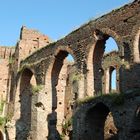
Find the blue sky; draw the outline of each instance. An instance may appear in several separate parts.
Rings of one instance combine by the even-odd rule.
[[[133,0],[79,0],[1,0],[0,7],[0,45],[8,45],[12,46],[16,44],[16,43],[19,38],[20,29],[22,25],[24,25],[30,28],[34,28],[47,35],[54,40],[60,39],[60,38],[69,33],[76,28],[93,18],[96,18],[112,10],[132,1]]]

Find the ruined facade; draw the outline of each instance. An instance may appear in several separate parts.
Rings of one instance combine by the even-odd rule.
[[[6,130],[7,139],[12,140],[32,140],[55,140],[65,138],[63,139],[84,140],[101,140],[105,139],[122,140],[136,140],[140,139],[140,89],[140,20],[140,0],[135,0],[133,3],[125,5],[124,7],[117,9],[95,20],[90,21],[61,39],[55,42],[53,42],[46,36],[34,30],[27,29],[26,27],[22,27],[19,41],[16,45],[14,53],[11,48],[8,54],[10,57],[8,65],[6,74],[7,78],[7,85],[2,92],[6,91],[6,100],[5,113],[8,119],[5,126]],[[116,41],[118,47],[118,51],[113,51],[107,54],[104,53],[106,45],[105,45],[110,36]],[[116,89],[115,93],[112,93],[111,84],[111,76],[113,70],[116,70]],[[68,62],[67,57],[70,54],[73,58],[75,62]]]

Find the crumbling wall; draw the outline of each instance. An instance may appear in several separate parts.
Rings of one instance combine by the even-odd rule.
[[[19,40],[17,47],[18,51],[19,55],[18,53],[18,58],[17,58],[20,64],[20,61],[24,59],[36,50],[49,44],[52,42],[47,35],[44,35],[37,31],[32,29],[29,29],[24,26],[21,29],[20,38],[20,42]]]
[[[13,47],[0,46],[0,70],[1,68],[0,73],[0,86],[1,84],[0,93],[0,101],[6,101],[7,91],[8,86],[7,84],[10,79],[8,78],[10,78],[8,73],[9,71],[9,63],[12,63],[12,61],[11,57],[14,52],[15,48]]]
[[[114,10],[108,14],[103,16],[84,25],[72,32],[65,37],[57,41],[50,44],[42,36],[35,31],[26,29],[25,27],[22,28],[21,37],[16,49],[14,56],[16,65],[13,70],[14,76],[11,82],[15,84],[10,88],[12,89],[10,93],[11,101],[15,105],[15,99],[19,99],[15,96],[19,96],[16,91],[20,87],[16,85],[19,81],[19,77],[23,69],[26,68],[32,69],[36,78],[37,84],[43,85],[43,90],[41,90],[40,94],[37,94],[37,99],[36,103],[41,103],[41,108],[39,107],[34,113],[36,120],[32,120],[34,127],[34,132],[37,140],[56,138],[60,139],[60,135],[57,129],[56,125],[58,120],[62,120],[64,113],[60,113],[59,119],[57,115],[59,110],[57,110],[57,106],[61,106],[57,100],[58,90],[65,91],[64,95],[62,93],[62,100],[64,100],[64,96],[68,89],[65,90],[65,82],[61,85],[59,85],[63,76],[59,77],[61,74],[61,70],[63,70],[64,62],[67,55],[70,54],[73,56],[75,64],[75,70],[77,74],[74,78],[77,78],[76,83],[70,85],[69,89],[76,93],[77,99],[82,99],[88,96],[94,96],[100,93],[105,90],[105,83],[104,74],[107,68],[113,67],[117,69],[118,77],[118,92],[128,93],[133,90],[140,88],[140,68],[139,63],[134,63],[134,42],[140,25],[138,20],[140,17],[140,1],[136,0],[136,1],[121,8]],[[119,138],[124,137],[128,138],[127,132],[129,134],[127,125],[121,126],[119,120],[125,123],[132,120],[129,119],[132,118],[133,112],[131,109],[135,110],[136,106],[132,103],[130,98],[130,103],[126,101],[126,105],[124,105],[122,109],[129,108],[129,109],[124,121],[122,115],[126,113],[120,113],[118,118],[113,116],[115,120],[115,125],[119,130],[123,129],[119,134]],[[106,40],[110,37],[114,38],[118,46],[118,51],[116,55],[110,54],[108,57],[104,58],[104,52]],[[87,125],[77,125],[74,127],[74,135],[75,139],[80,138],[81,140],[83,135],[86,140],[85,130]],[[101,115],[103,116],[102,123],[97,123],[103,126],[106,116],[110,112],[108,111],[114,112],[114,106],[110,107],[107,100],[106,101],[103,96],[103,103],[105,106],[101,106],[101,111],[103,107],[106,111]],[[36,51],[31,54],[31,52],[40,47],[40,39],[45,46]],[[84,118],[84,114],[82,110],[78,119]],[[103,129],[99,135],[103,140]],[[117,113],[123,110],[117,106]],[[103,112],[98,111],[98,116]],[[88,133],[88,138],[90,138],[91,133]],[[105,59],[107,58],[111,59],[111,62]],[[107,62],[107,65],[105,65],[101,62]],[[21,112],[18,108],[17,112]],[[75,90],[74,88],[70,86],[75,86]],[[16,114],[14,111],[14,116]],[[99,127],[97,125],[97,130]],[[49,130],[51,130],[51,135]],[[72,74],[69,75],[72,77]],[[75,132],[76,130],[79,132]],[[133,106],[130,108],[128,107]]]
[[[113,91],[118,93],[120,92],[119,84],[121,83],[119,74],[120,74],[120,68],[122,64],[121,61],[121,57],[120,59],[119,55],[117,51],[113,51],[105,55],[104,56],[102,62],[103,73],[102,82],[103,89],[102,91],[103,93],[107,93],[114,92],[112,91],[111,90],[111,77],[112,71],[113,70],[115,69],[116,71],[116,80],[115,78],[116,86],[116,90],[117,91]],[[111,68],[114,68],[112,69],[111,71]]]
[[[92,140],[96,139],[105,140],[109,139],[118,140],[126,140],[124,139],[131,140],[138,140],[140,137],[139,130],[138,126],[140,122],[139,115],[139,106],[140,102],[139,91],[135,91],[130,93],[123,96],[120,94],[121,95],[116,95],[116,94],[104,97],[102,96],[94,98],[95,99],[91,98],[87,100],[79,102],[82,105],[79,105],[74,115],[73,122],[73,140],[79,140],[77,139],[86,140]],[[111,122],[109,123],[107,127],[107,122]],[[109,115],[112,114],[111,116]]]

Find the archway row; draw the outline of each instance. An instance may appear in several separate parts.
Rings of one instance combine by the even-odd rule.
[[[120,50],[119,46],[117,44],[114,38],[117,36],[116,34],[111,32],[112,34],[112,36],[109,35],[105,33],[106,34],[104,34],[98,30],[94,32],[94,36],[96,41],[95,42],[92,46],[91,45],[89,56],[88,54],[87,67],[88,71],[87,75],[87,79],[91,81],[87,81],[87,95],[91,96],[95,95],[100,94],[103,92],[103,78],[105,74],[102,66],[103,64],[104,55],[109,53],[115,50],[115,51],[119,52]],[[113,79],[116,79],[114,73],[113,76],[111,73],[112,73],[111,70],[109,75],[111,75],[112,75],[112,78],[110,76],[109,81],[110,87],[111,89],[111,85],[115,85],[113,86],[117,85],[113,83]],[[115,80],[114,80],[115,82],[117,81]],[[110,61],[109,59],[108,61]],[[117,38],[118,40],[118,37]],[[118,54],[119,56],[119,53]]]

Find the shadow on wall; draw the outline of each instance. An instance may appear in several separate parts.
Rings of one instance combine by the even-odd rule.
[[[48,124],[48,138],[46,139],[51,140],[62,140],[58,131],[57,130],[56,126],[57,124],[57,112],[53,110],[52,113],[49,114],[47,118]]]
[[[129,132],[130,130],[130,138],[136,140],[140,140],[140,107],[139,105],[132,120],[131,126]]]
[[[16,140],[23,140],[28,138],[29,137],[29,133],[31,129],[31,95],[32,97],[31,87],[27,87],[22,91],[22,95],[20,95],[20,99],[21,107],[20,106],[21,111],[21,115],[19,120],[17,120],[16,125]]]
[[[136,63],[133,65],[128,64],[130,63],[124,62],[125,63],[121,66],[120,71],[120,91],[126,93],[133,91],[131,90],[139,89],[140,87],[140,64],[136,64]]]
[[[32,87],[34,83],[35,84],[36,80],[35,82],[33,74],[30,69],[26,69],[22,72],[20,84],[19,98],[20,110],[16,110],[20,112],[20,117],[16,122],[16,140],[24,140],[30,137],[31,125],[31,118],[32,102],[33,91]]]
[[[81,138],[81,140],[118,140],[118,132],[116,127],[114,123],[113,117],[108,107],[106,106],[102,103],[98,103],[97,105],[90,109],[88,111],[85,118],[85,126],[83,134]]]

